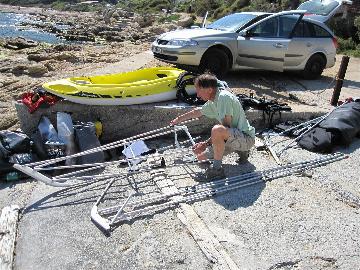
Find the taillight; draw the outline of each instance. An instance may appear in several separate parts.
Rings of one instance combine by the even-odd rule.
[[[337,50],[339,46],[338,43],[337,38],[335,37],[333,37],[332,40],[334,45]]]
[[[308,16],[313,15],[312,13],[304,13],[304,16]]]

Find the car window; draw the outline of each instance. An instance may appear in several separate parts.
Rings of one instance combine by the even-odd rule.
[[[317,25],[313,24],[312,23],[314,31],[314,36],[317,37],[332,37],[332,36],[328,31],[321,27]]]
[[[257,25],[250,30],[251,36],[258,37],[277,37],[278,21],[278,17],[273,17]]]
[[[296,27],[293,34],[293,37],[312,37],[312,34],[313,30],[310,24],[306,22],[302,21]]]
[[[288,38],[292,31],[294,27],[298,20],[299,16],[300,15],[287,15],[283,16],[280,16],[279,19],[280,26],[279,29],[279,37]]]
[[[246,13],[236,13],[221,18],[208,25],[206,28],[213,29],[235,31],[240,28],[247,23],[258,16],[258,15]]]
[[[305,10],[310,13],[318,15],[322,15],[325,16],[331,13],[339,4],[339,2],[331,0],[313,0],[311,1],[307,1],[301,4],[297,9],[298,10]]]
[[[254,24],[259,21],[269,16],[270,15],[272,14],[262,14],[264,15],[260,15],[256,17],[242,26],[241,26],[237,32],[241,31],[241,30],[246,28],[247,27],[252,25],[253,24]]]
[[[293,36],[294,37],[314,37],[319,38],[328,37],[332,37],[332,35],[325,29],[320,26],[317,25],[309,22],[303,21],[296,26]]]
[[[252,36],[257,37],[263,37],[267,38],[280,37],[288,38],[301,15],[297,14],[295,15],[283,15],[270,18],[260,23],[249,30],[249,34]]]

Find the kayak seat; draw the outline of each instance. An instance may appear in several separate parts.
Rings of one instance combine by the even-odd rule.
[[[168,76],[165,74],[155,74],[160,78],[163,78]]]

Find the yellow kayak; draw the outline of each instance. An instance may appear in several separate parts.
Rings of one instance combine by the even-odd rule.
[[[176,99],[176,81],[180,74],[184,72],[183,70],[169,67],[156,67],[154,68],[148,68],[129,72],[114,74],[91,76],[76,77],[59,80],[46,83],[41,86],[48,92],[76,103],[91,105],[127,105],[149,103]],[[189,94],[195,93],[194,89],[190,89]]]

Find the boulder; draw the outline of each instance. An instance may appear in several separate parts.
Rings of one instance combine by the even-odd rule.
[[[19,65],[14,66],[11,71],[12,73],[16,75],[20,75],[25,73],[25,70],[27,70],[28,66],[23,64],[19,64]]]
[[[48,60],[52,58],[49,54],[35,53],[30,53],[32,54],[28,54],[28,60],[38,62],[44,61]]]
[[[152,25],[155,20],[155,17],[150,15],[146,15],[142,16],[136,16],[135,18],[135,22],[137,22],[141,28],[146,27],[148,27]]]
[[[157,25],[158,26],[153,26],[149,28],[149,31],[157,35],[159,35],[165,32],[167,32],[167,28],[163,26]]]
[[[67,51],[80,51],[82,49],[81,46],[77,45],[69,44],[58,44],[53,47],[53,49],[60,52]]]
[[[172,24],[168,24],[167,27],[168,31],[172,31],[178,29],[179,28],[176,24],[170,23]]]
[[[192,17],[188,16],[189,17],[184,17],[180,18],[178,22],[176,23],[180,26],[185,28],[189,27],[194,24],[194,19]]]
[[[74,63],[78,61],[78,57],[73,54],[69,52],[66,52],[58,54],[55,58],[56,59],[60,61],[65,61],[69,62]]]
[[[34,47],[38,46],[38,42],[37,42],[20,37],[16,37],[18,38],[12,38],[6,41],[4,45],[3,45],[5,48],[17,50]]]
[[[47,61],[43,63],[46,68],[49,70],[47,71],[52,71],[56,70],[56,63],[58,63],[54,60],[50,60],[48,61]]]
[[[38,77],[43,75],[47,73],[48,71],[47,67],[42,64],[34,64],[36,65],[29,66],[28,69],[28,73],[30,76],[34,76]]]

